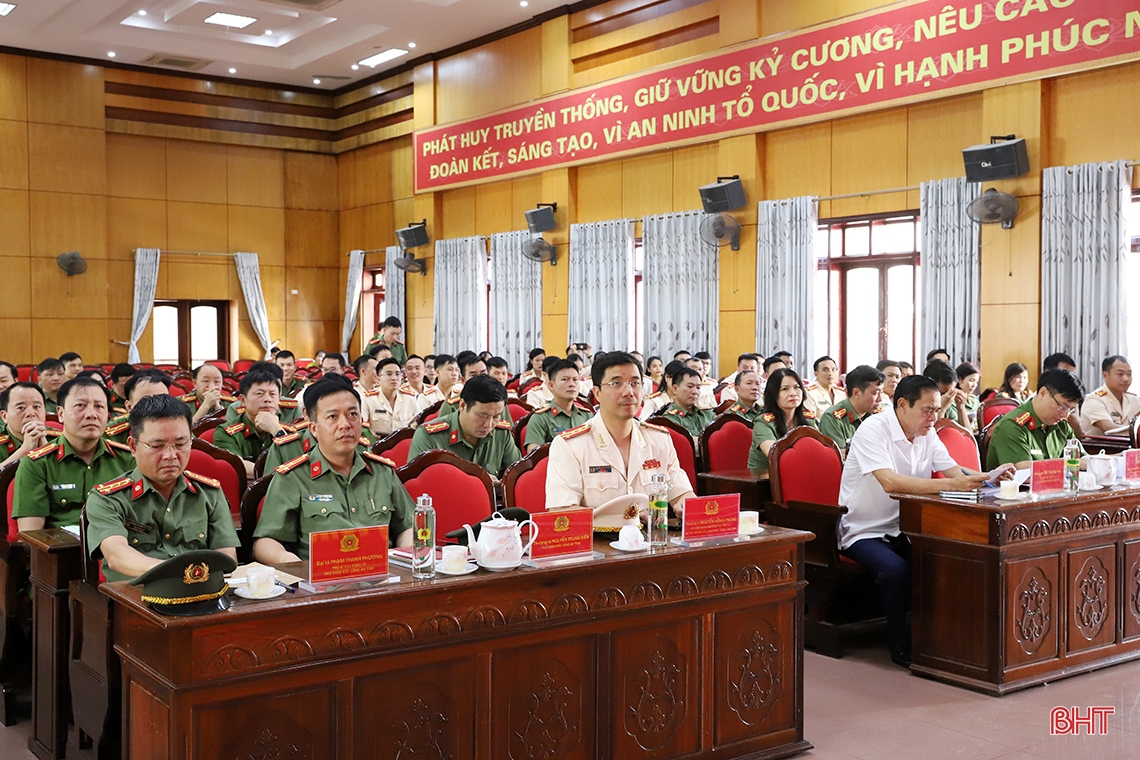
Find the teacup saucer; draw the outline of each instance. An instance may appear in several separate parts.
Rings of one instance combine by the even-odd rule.
[[[738,535],[747,536],[753,536],[758,535],[764,532],[764,527],[760,525],[755,531],[750,531],[740,530]]]
[[[436,572],[443,575],[454,576],[460,576],[469,574],[476,571],[478,567],[476,564],[469,562],[465,564],[464,568],[459,571],[449,571],[445,569],[442,560],[436,562]]]
[[[247,586],[232,587],[236,595],[242,598],[257,601],[262,601],[272,599],[286,593],[287,589],[284,585],[275,585],[271,593],[266,596],[255,596],[250,593]]]
[[[494,572],[501,572],[515,569],[521,565],[521,559],[520,562],[510,565],[488,565],[478,561],[478,567]]]
[[[643,552],[649,549],[649,545],[646,541],[641,547],[635,548],[630,548],[622,544],[618,541],[609,542],[610,546],[619,551],[633,553]]]

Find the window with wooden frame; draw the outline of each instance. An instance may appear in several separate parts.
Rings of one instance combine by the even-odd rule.
[[[154,364],[176,364],[182,367],[193,369],[210,360],[220,359],[228,361],[231,357],[229,324],[230,302],[213,300],[156,300],[152,314]]]
[[[378,325],[387,317],[385,293],[385,266],[365,269],[363,273],[362,298],[362,306],[361,317],[364,322],[359,328],[363,346],[378,330]]]
[[[815,244],[818,263],[815,286],[815,342],[817,355],[832,355],[844,372],[861,364],[874,365],[883,358],[915,363],[920,290],[921,235],[918,212],[909,211],[880,215],[819,220]]]

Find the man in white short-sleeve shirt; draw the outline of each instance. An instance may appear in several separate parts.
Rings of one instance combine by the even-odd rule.
[[[888,623],[888,642],[893,662],[910,667],[910,636],[904,619],[910,591],[910,542],[899,530],[899,503],[889,493],[935,494],[944,490],[973,491],[985,482],[1012,477],[1012,467],[1004,465],[990,473],[972,474],[959,466],[933,431],[941,410],[940,392],[934,381],[922,376],[903,377],[896,388],[893,410],[866,418],[852,439],[842,474],[839,503],[849,509],[840,519],[839,538],[841,551],[864,567],[875,581]],[[947,479],[932,480],[934,471],[942,473]]]

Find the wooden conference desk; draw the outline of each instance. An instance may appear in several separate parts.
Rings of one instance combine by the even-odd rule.
[[[913,672],[996,695],[1140,657],[1140,489],[1124,487],[1036,501],[964,503],[923,496],[893,495],[899,500],[901,528],[912,540]]]
[[[705,472],[697,472],[697,488],[701,495],[710,495],[736,493],[742,494],[740,509],[758,511],[764,519],[764,505],[771,500],[771,492],[768,471],[742,469]]]
[[[585,564],[413,582],[317,595],[300,592],[264,602],[236,601],[229,611],[192,619],[159,616],[140,601],[140,591],[121,582],[101,586],[114,602],[114,642],[123,662],[124,758],[270,757],[349,758],[443,757],[450,758],[769,758],[804,752],[802,670],[803,543],[811,534],[771,527],[757,539],[712,546],[668,549],[659,554],[617,554],[602,540],[595,544],[607,557]]]

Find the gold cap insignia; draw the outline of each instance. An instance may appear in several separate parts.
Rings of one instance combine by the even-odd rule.
[[[205,583],[209,578],[209,569],[207,563],[192,563],[185,568],[183,579],[185,584]]]

